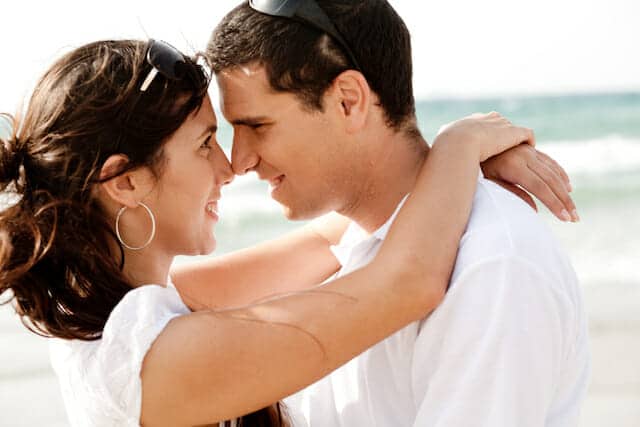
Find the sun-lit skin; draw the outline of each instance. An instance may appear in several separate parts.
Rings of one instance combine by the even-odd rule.
[[[214,227],[217,222],[217,202],[220,198],[221,187],[232,180],[233,175],[228,161],[216,139],[217,122],[209,98],[206,98],[202,106],[195,116],[190,117],[164,146],[165,163],[162,167],[162,174],[155,189],[149,196],[149,203],[154,206],[158,221],[158,232],[156,236],[156,246],[169,253],[189,255],[202,255],[210,253],[215,249]]]
[[[216,140],[217,121],[208,96],[198,111],[194,112],[163,146],[162,158],[157,179],[147,167],[114,179],[106,191],[112,196],[106,199],[104,193],[102,199],[112,213],[125,203],[136,205],[138,200],[144,202],[152,211],[156,220],[156,235],[149,246],[139,251],[126,251],[125,272],[136,272],[129,275],[138,283],[165,283],[171,262],[176,255],[203,255],[211,253],[215,249],[216,243],[214,232],[218,220],[217,203],[221,195],[221,187],[233,180],[233,174],[229,162]],[[134,246],[143,244],[148,237],[151,229],[148,215],[143,208],[129,208],[122,217],[120,230],[125,241]],[[119,205],[114,198],[121,198]],[[148,259],[154,259],[159,261],[152,263]],[[136,200],[129,201],[129,197]]]
[[[403,134],[393,131],[386,126],[382,111],[376,104],[378,99],[369,90],[360,74],[352,71],[346,72],[344,81],[337,79],[324,96],[324,111],[310,111],[293,94],[273,91],[269,86],[264,68],[256,63],[225,70],[217,75],[222,113],[233,126],[234,132],[232,155],[232,165],[235,173],[240,175],[254,170],[260,178],[271,184],[271,196],[283,206],[285,215],[290,219],[307,219],[332,211],[336,211],[355,220],[367,229],[374,230],[386,221],[403,195],[411,189],[420,166],[426,155],[426,143],[423,152],[416,153],[415,144],[407,143]]]

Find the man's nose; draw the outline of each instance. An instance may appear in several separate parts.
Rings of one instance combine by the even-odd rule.
[[[232,169],[231,165],[225,157],[225,163],[221,176],[223,184],[223,185],[227,185],[231,183],[234,179],[235,175]]]
[[[255,169],[260,159],[257,153],[252,149],[250,145],[246,140],[236,133],[235,132],[233,141],[231,159],[232,168],[234,173],[238,175],[243,175]]]

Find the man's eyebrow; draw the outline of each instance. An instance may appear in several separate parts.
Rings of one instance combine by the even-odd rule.
[[[270,121],[270,119],[266,116],[257,116],[253,117],[243,117],[236,119],[232,120],[231,123],[233,125],[242,125],[249,126],[259,124]]]
[[[201,135],[197,138],[195,139],[199,140],[202,138],[207,134],[212,133],[216,133],[218,128],[217,125],[218,124],[212,124],[206,128]]]

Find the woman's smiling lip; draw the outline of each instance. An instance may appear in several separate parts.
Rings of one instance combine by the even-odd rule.
[[[208,201],[205,207],[206,214],[216,221],[219,221],[218,206],[217,200],[211,200],[209,201]]]

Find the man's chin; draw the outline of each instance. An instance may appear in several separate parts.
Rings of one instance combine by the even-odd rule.
[[[302,209],[298,207],[287,205],[281,204],[284,216],[291,221],[302,221],[311,220],[329,212],[318,209]]]
[[[291,221],[298,221],[302,220],[307,219],[302,216],[299,211],[288,206],[284,205],[282,205],[282,207],[283,213],[286,218]]]

